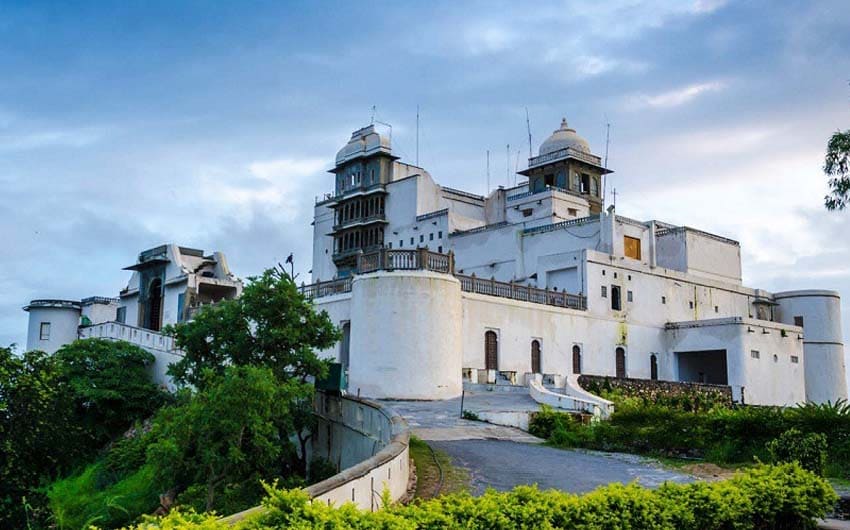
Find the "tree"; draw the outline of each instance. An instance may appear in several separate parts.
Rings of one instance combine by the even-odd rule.
[[[221,376],[208,369],[202,389],[183,405],[163,409],[155,420],[151,434],[156,441],[147,448],[147,462],[155,466],[159,479],[187,492],[177,500],[208,511],[220,507],[218,500],[221,492],[227,488],[248,488],[258,497],[261,493],[260,479],[269,480],[293,476],[293,462],[298,461],[290,437],[295,429],[293,407],[312,396],[312,386],[294,379],[281,383],[269,368],[234,366],[225,369]]]
[[[31,504],[39,504],[33,500],[39,495],[35,489],[66,472],[80,459],[86,457],[91,451],[92,444],[90,435],[79,423],[74,413],[73,396],[68,386],[63,383],[61,366],[57,359],[40,351],[29,351],[18,357],[11,348],[0,348],[0,528],[25,528],[27,516],[23,498],[28,498]]]
[[[330,348],[340,339],[340,333],[330,320],[326,312],[316,312],[310,301],[302,295],[289,274],[275,269],[267,269],[261,276],[250,278],[240,298],[223,301],[198,313],[194,320],[168,327],[165,331],[174,336],[177,346],[186,354],[180,361],[171,365],[168,373],[178,382],[201,387],[206,380],[205,371],[210,370],[220,374],[226,366],[266,366],[282,381],[293,379],[305,381],[310,377],[320,377],[326,375],[327,363],[317,357],[315,351]]]
[[[148,368],[155,360],[153,355],[141,348],[127,342],[102,339],[85,339],[75,341],[62,347],[55,354],[65,381],[73,395],[77,417],[92,435],[97,445],[101,446],[123,432],[134,422],[148,418],[170,398],[169,394],[151,381]]]
[[[825,198],[825,205],[828,210],[843,210],[850,202],[850,130],[834,132],[828,143],[823,170],[826,175],[830,176],[829,182],[830,192]]]

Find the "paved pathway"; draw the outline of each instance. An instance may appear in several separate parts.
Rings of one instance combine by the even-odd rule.
[[[585,492],[612,482],[628,483],[634,481],[648,487],[656,487],[665,481],[688,482],[696,480],[691,476],[666,470],[653,461],[635,455],[617,454],[578,450],[563,450],[541,445],[542,440],[518,429],[460,419],[460,399],[438,401],[390,401],[386,403],[405,417],[414,434],[451,457],[454,464],[468,469],[471,475],[473,492],[480,495],[488,487],[506,491],[517,485],[536,484],[543,489],[553,488],[573,492]],[[464,409],[479,412],[525,412],[538,410],[539,406],[526,393],[482,392],[465,395]]]

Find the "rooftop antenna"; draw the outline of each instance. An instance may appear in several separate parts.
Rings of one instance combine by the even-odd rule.
[[[510,144],[507,144],[506,149],[506,186],[510,187]]]
[[[490,185],[490,152],[488,149],[486,152],[486,191],[485,195],[489,195]]]
[[[416,122],[416,165],[419,166],[419,127],[420,119],[419,110],[419,106],[417,103]]]
[[[527,106],[526,108],[525,106],[528,137],[529,159],[532,158],[532,137],[530,127],[530,123],[528,110]]]
[[[516,165],[513,182],[513,185],[516,186],[517,182],[517,177],[521,150],[519,149],[517,150],[516,161]]]
[[[373,105],[371,109],[371,117],[370,124],[374,124],[375,122],[376,109],[376,105]]]
[[[609,148],[610,142],[610,123],[606,117],[606,132],[605,153],[603,166],[607,171],[608,167]],[[602,178],[603,178],[603,211],[605,207],[606,194],[607,176],[604,174]]]

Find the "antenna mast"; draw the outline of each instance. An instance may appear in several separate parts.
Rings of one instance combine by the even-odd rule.
[[[610,142],[610,122],[608,122],[606,115],[606,132],[605,153],[603,166],[607,171],[608,167],[609,146]],[[602,178],[603,178],[603,210],[605,209],[605,205],[607,185],[607,174],[604,174]],[[615,193],[615,202],[616,200],[616,191]]]
[[[513,185],[516,186],[517,184],[517,177],[519,164],[520,154],[521,150],[519,148],[517,151],[516,160],[516,164],[513,182]]]
[[[530,123],[528,110],[527,106],[526,108],[525,106],[528,137],[529,158],[532,158],[532,137],[530,127]]]
[[[416,120],[416,165],[419,166],[419,127],[420,119],[419,110],[419,106],[417,103]]]

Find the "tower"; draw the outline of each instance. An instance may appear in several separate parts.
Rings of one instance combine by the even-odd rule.
[[[27,341],[26,350],[39,350],[52,354],[63,346],[77,339],[81,315],[81,303],[77,301],[48,299],[50,300],[34,300],[22,309],[29,313]]]
[[[570,194],[584,198],[588,203],[591,215],[602,212],[602,176],[612,172],[604,167],[600,157],[592,154],[588,142],[568,126],[566,119],[562,119],[560,127],[540,146],[538,156],[529,158],[528,168],[518,172],[528,178],[529,191],[534,193],[544,191],[547,187],[559,189]]]

